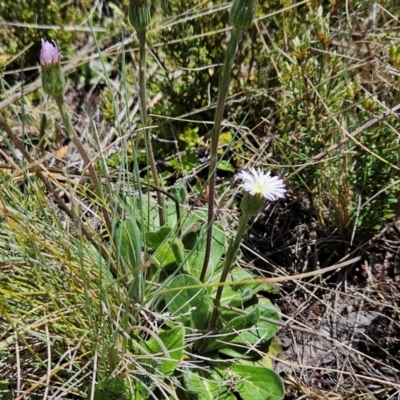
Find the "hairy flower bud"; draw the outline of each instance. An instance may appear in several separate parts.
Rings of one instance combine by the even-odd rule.
[[[251,25],[254,19],[256,13],[257,5],[257,0],[234,0],[231,8],[229,21],[232,26],[237,29],[242,30],[247,30]]]
[[[40,55],[40,62],[41,66],[42,78],[43,90],[48,94],[52,96],[57,96],[62,94],[65,87],[65,81],[60,62],[60,53],[57,46],[55,42],[51,43],[42,39],[42,45]]]
[[[151,21],[150,0],[130,0],[129,9],[129,20],[131,24],[138,32],[146,30]]]

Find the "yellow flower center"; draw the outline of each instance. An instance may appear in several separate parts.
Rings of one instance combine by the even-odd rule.
[[[265,189],[264,185],[263,185],[259,183],[254,183],[254,187],[253,185],[255,191],[258,193],[262,193]]]

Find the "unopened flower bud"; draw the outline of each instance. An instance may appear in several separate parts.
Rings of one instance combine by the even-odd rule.
[[[250,27],[253,22],[256,13],[257,5],[257,0],[234,0],[231,8],[229,21],[232,26],[237,29],[242,30],[246,30]]]
[[[129,19],[131,24],[138,32],[146,30],[151,21],[150,0],[130,0],[129,9]]]
[[[65,81],[60,62],[60,53],[57,46],[55,42],[51,43],[42,39],[42,45],[40,55],[40,62],[41,66],[42,78],[43,90],[48,94],[52,96],[58,96],[62,94],[64,90],[65,86]]]

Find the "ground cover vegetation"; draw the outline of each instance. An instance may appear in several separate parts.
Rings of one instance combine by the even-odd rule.
[[[392,399],[400,396],[399,283],[400,214],[399,209],[399,143],[400,5],[395,1],[293,1],[289,0],[181,1],[50,2],[45,9],[35,0],[22,4],[5,0],[0,7],[0,398],[9,399],[321,399]]]

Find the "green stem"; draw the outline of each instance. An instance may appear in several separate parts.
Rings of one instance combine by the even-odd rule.
[[[206,239],[206,248],[204,261],[199,281],[204,282],[207,270],[211,252],[212,240],[212,226],[214,218],[214,207],[215,195],[216,177],[217,155],[220,131],[224,108],[228,89],[230,84],[232,67],[238,44],[242,37],[244,31],[234,28],[228,45],[225,57],[224,65],[219,84],[219,90],[214,123],[214,126],[211,137],[209,176],[208,215],[208,227]]]
[[[217,320],[220,303],[224,287],[222,284],[225,283],[229,272],[235,260],[237,252],[239,248],[244,234],[247,230],[247,225],[251,215],[246,214],[242,214],[242,215],[239,221],[239,225],[235,239],[230,241],[229,247],[226,256],[222,272],[217,290],[216,297],[215,295],[214,305],[208,326],[208,333],[211,333],[214,329]],[[209,334],[205,338],[202,344],[199,349],[199,354],[203,354],[207,349],[209,343],[211,339],[211,335]]]
[[[154,155],[151,140],[150,130],[147,128],[148,124],[148,119],[146,99],[146,31],[137,31],[137,35],[139,42],[139,53],[140,51],[139,60],[139,91],[141,118],[145,133],[145,143],[148,161],[149,162],[155,186],[160,187]],[[158,207],[160,226],[164,226],[164,199],[160,191],[156,191]]]

